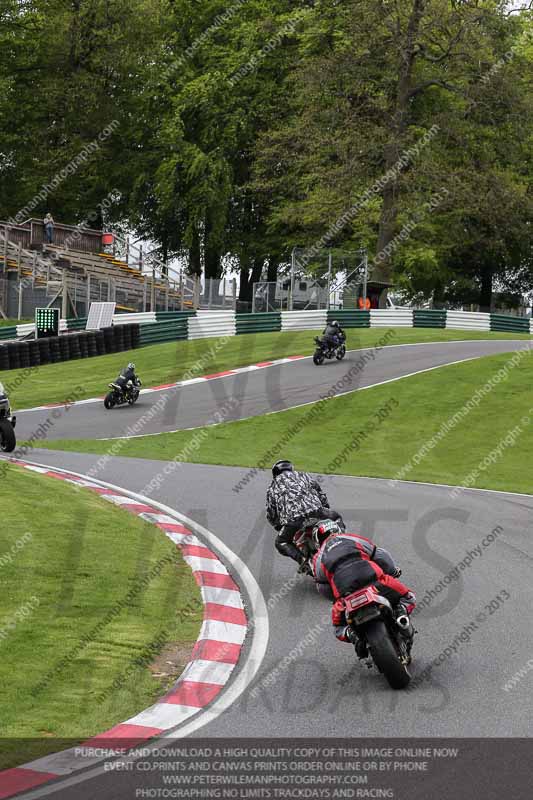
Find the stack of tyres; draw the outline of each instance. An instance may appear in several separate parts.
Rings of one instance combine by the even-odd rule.
[[[7,345],[2,345],[0,348],[0,371],[9,369],[9,353]]]
[[[131,326],[128,324],[120,326],[121,328],[123,339],[123,350],[130,350],[132,346],[131,343]]]
[[[102,329],[103,335],[104,333],[105,349],[106,353],[112,353],[116,352],[115,335],[115,329],[113,326],[109,326]]]
[[[29,347],[29,365],[33,367],[34,366],[40,366],[41,362],[40,355],[39,340],[31,340],[27,343]]]
[[[93,331],[87,331],[86,334],[88,349],[88,354],[89,358],[94,357],[98,354],[96,338],[96,333]]]
[[[6,346],[8,347],[9,365],[9,369],[18,369],[21,367],[20,356],[20,342],[11,342]]]
[[[50,363],[51,359],[51,340],[48,338],[38,339],[37,342],[39,351],[40,361],[41,365]]]
[[[121,352],[125,350],[124,341],[124,335],[123,326],[119,325],[114,328],[115,343],[117,352]]]
[[[140,323],[134,323],[130,325],[131,329],[131,345],[133,349],[139,348],[140,342]]]
[[[100,330],[94,331],[97,355],[103,355],[106,353],[105,344],[105,340],[104,333]]]
[[[31,366],[30,361],[30,345],[28,341],[23,341],[19,343],[20,368],[27,368]]]
[[[59,337],[59,347],[61,356],[60,361],[68,361],[70,358],[69,335],[64,335]]]
[[[67,340],[68,338],[69,356],[69,360],[73,360],[81,358],[81,353],[80,349],[79,336],[76,332],[68,335]]]
[[[50,350],[50,363],[57,363],[63,360],[62,356],[62,352],[60,342],[60,337],[51,337],[50,339],[41,341],[48,341]]]
[[[89,354],[88,351],[88,343],[87,332],[83,331],[75,334],[78,338],[81,358],[87,358]]]

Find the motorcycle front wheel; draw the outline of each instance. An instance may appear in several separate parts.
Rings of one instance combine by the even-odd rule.
[[[16,436],[12,424],[7,420],[2,420],[0,423],[0,450],[4,452],[12,452],[16,446]]]
[[[324,361],[324,354],[322,350],[316,350],[313,356],[313,361],[316,366],[321,365]]]
[[[343,345],[337,349],[336,356],[337,360],[341,360],[345,357],[346,353],[346,347]]]
[[[114,394],[115,393],[111,392],[106,395],[106,396],[104,400],[104,405],[107,410],[108,410],[112,409],[115,405]]]
[[[138,392],[133,394],[128,397],[128,403],[129,405],[133,405],[137,400],[139,396],[139,394]]]
[[[367,624],[365,631],[366,638],[371,655],[374,662],[379,671],[383,673],[392,689],[403,689],[409,684],[411,676],[406,666],[401,663],[399,655],[384,622],[380,620],[376,620]]]

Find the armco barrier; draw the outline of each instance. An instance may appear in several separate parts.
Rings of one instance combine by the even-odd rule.
[[[329,322],[335,319],[338,320],[342,328],[370,328],[370,312],[368,311],[355,309],[343,309],[338,311],[330,310],[328,313],[327,320]]]
[[[281,312],[282,331],[315,330],[323,330],[327,324],[327,310],[311,310],[307,311]]]
[[[398,309],[378,309],[370,311],[370,327],[413,327],[413,309],[408,309],[400,308]]]
[[[530,322],[529,318],[515,317],[507,315],[494,314],[494,313],[490,315],[490,331],[521,333],[530,333]]]
[[[277,332],[281,331],[281,312],[263,312],[252,314],[236,314],[236,331],[237,335],[250,333]]]
[[[446,324],[447,314],[446,310],[428,309],[415,309],[413,313],[413,327],[434,328],[445,328]]]
[[[490,331],[490,314],[482,312],[448,311],[446,325],[447,328],[456,329],[477,330],[486,331]]]
[[[181,340],[186,340],[188,337],[188,326],[187,319],[170,320],[165,322],[158,322],[151,324],[144,324],[140,326],[139,344],[143,346]]]
[[[213,310],[215,311],[205,311],[199,310],[196,315],[188,318],[188,338],[192,340],[204,338],[232,336],[236,335],[236,315],[233,310],[225,311]]]

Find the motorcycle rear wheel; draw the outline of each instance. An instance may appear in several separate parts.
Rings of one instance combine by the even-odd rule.
[[[104,400],[104,405],[107,410],[108,410],[112,409],[115,405],[114,397],[114,393],[113,392],[109,392],[106,396]]]
[[[322,364],[324,361],[324,353],[320,350],[316,350],[313,356],[313,360],[314,364],[318,366]]]
[[[0,423],[0,450],[3,452],[12,452],[16,446],[16,436],[12,424],[7,420],[2,420]]]
[[[398,653],[384,622],[380,620],[376,620],[367,624],[365,632],[366,638],[372,658],[379,671],[383,673],[391,688],[398,690],[404,688],[409,684],[411,676],[406,666],[401,663]]]

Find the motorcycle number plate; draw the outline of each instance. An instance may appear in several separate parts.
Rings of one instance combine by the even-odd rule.
[[[372,592],[365,591],[347,597],[345,601],[347,610],[354,611],[369,603],[373,601]]]

